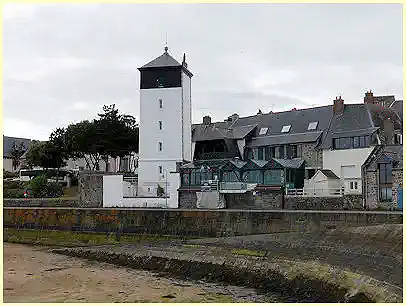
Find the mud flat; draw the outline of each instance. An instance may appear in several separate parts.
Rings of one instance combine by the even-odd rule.
[[[4,270],[3,274],[4,302],[221,302],[273,302],[272,298],[259,295],[252,289],[199,282],[183,281],[178,279],[162,277],[150,272],[131,269],[105,263],[91,262],[87,260],[50,253],[47,248],[5,243],[4,248]]]

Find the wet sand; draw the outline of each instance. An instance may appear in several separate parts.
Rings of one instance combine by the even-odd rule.
[[[150,272],[130,269],[109,264],[89,261],[48,252],[47,248],[24,245],[4,243],[4,302],[265,302],[265,298],[257,295],[255,290],[251,289],[198,282],[191,282],[162,277]]]

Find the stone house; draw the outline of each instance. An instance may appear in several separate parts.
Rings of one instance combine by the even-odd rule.
[[[375,147],[365,162],[362,167],[362,176],[364,207],[367,209],[375,209],[379,208],[384,209],[397,209],[402,202],[403,186],[402,187],[403,177],[403,145],[380,145]]]
[[[329,127],[325,132],[325,136],[320,147],[323,151],[323,168],[332,170],[341,179],[345,189],[345,194],[362,194],[362,175],[361,168],[376,146],[383,145],[402,144],[402,124],[403,114],[401,110],[402,101],[395,101],[394,96],[379,96],[375,97],[372,92],[366,92],[363,104],[345,104],[343,99],[339,97],[334,100],[333,113]]]

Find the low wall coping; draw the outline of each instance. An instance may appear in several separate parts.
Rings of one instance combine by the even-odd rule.
[[[115,210],[132,211],[130,210],[145,211],[158,211],[158,210],[163,212],[168,211],[188,212],[192,211],[201,212],[240,212],[267,213],[278,213],[311,214],[316,214],[314,213],[323,214],[338,214],[348,214],[387,215],[403,215],[403,211],[356,211],[334,210],[285,210],[281,209],[275,210],[259,210],[251,209],[253,210],[233,209],[195,209],[173,208],[164,208],[166,209],[158,208],[134,208],[112,207],[45,207],[3,207],[3,209],[39,209],[72,210],[109,210],[107,211]]]

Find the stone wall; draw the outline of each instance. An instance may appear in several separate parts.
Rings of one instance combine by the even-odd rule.
[[[392,191],[394,208],[397,208],[398,206],[398,191],[399,187],[402,188],[403,188],[403,169],[394,169],[392,172],[392,176],[393,184]]]
[[[398,199],[397,193],[399,186],[403,186],[403,169],[393,169],[392,174],[392,202],[380,202],[379,196],[379,192],[378,171],[370,171],[372,170],[367,171],[365,176],[366,190],[366,203],[367,209],[377,209],[390,210],[397,209],[398,205],[397,201]]]
[[[106,173],[90,172],[80,172],[78,182],[79,204],[82,207],[103,207],[103,176]]]
[[[375,212],[371,211],[357,212],[346,211],[348,212],[276,211],[209,210],[171,209],[98,209],[78,208],[74,209],[62,208],[55,209],[51,208],[3,208],[3,227],[49,229],[107,232],[120,230],[125,233],[194,236],[230,236],[271,233],[295,231],[315,231],[353,226],[359,226],[385,224],[403,224],[403,216],[401,212]]]
[[[253,195],[253,193],[249,192],[242,194],[225,194],[226,204],[226,208],[231,209],[282,209],[283,201],[283,195],[280,191],[278,192],[275,191],[271,192],[262,192],[257,195]]]
[[[316,145],[316,143],[307,143],[305,144],[301,144],[301,158],[306,161],[305,162],[306,167],[315,168],[322,168],[323,162],[323,154],[322,150],[317,150],[315,149]]]
[[[179,205],[178,207],[182,209],[186,209],[191,208],[189,209],[196,208],[197,199],[196,192],[197,191],[179,191]]]
[[[362,195],[345,195],[341,197],[303,197],[285,196],[285,201],[284,205],[285,209],[300,210],[363,210],[363,206]]]
[[[79,201],[76,199],[51,199],[47,198],[43,199],[33,198],[29,198],[27,199],[3,199],[3,206],[6,207],[79,207]]]
[[[258,195],[254,196],[252,192],[247,192],[243,194],[224,194],[227,209],[281,209],[283,201],[283,194],[280,192],[271,191],[273,192],[262,192]],[[197,197],[196,196],[196,191],[179,191],[179,208],[190,209],[196,208]]]

